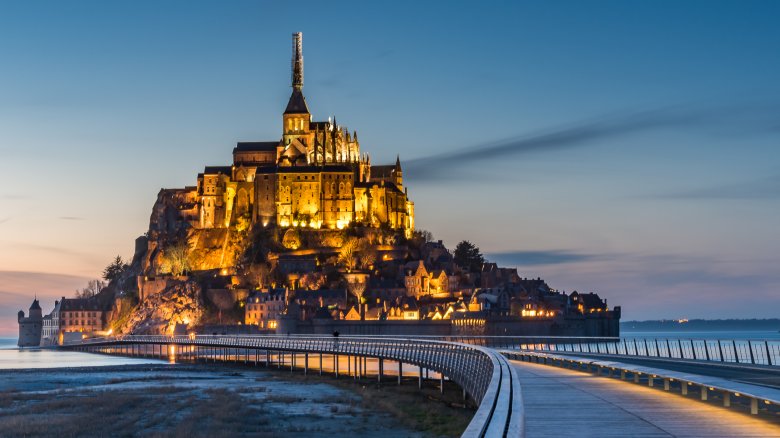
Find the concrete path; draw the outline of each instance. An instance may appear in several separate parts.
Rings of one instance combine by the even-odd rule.
[[[511,361],[518,371],[524,401],[526,437],[530,438],[551,436],[558,437],[780,437],[780,426],[748,415],[723,409],[677,395],[613,379],[598,377],[582,372],[526,362]]]
[[[614,361],[701,375],[720,377],[730,380],[780,389],[780,368],[763,365],[756,366],[748,364],[725,363],[713,361],[709,362],[705,361],[677,360],[673,359],[635,356],[605,355],[558,352],[551,352],[557,355],[569,355],[579,357],[589,357],[599,360]]]

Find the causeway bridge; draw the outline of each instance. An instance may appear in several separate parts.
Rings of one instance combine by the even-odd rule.
[[[420,386],[427,380],[438,380],[443,390],[446,379],[463,388],[463,397],[473,400],[478,408],[463,437],[584,436],[602,437],[645,436],[776,436],[780,438],[780,341],[751,340],[737,341],[658,339],[495,337],[438,337],[344,336],[340,337],[297,335],[284,336],[200,335],[178,336],[128,336],[88,339],[61,348],[105,354],[154,357],[173,361],[230,362],[287,369],[339,378],[371,379],[402,382],[414,378]]]

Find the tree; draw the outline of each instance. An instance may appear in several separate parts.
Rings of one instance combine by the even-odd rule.
[[[166,248],[165,248],[163,256],[163,262],[161,268],[161,272],[168,272],[174,276],[179,276],[191,269],[191,265],[189,255],[189,249],[186,242],[180,242]]]
[[[348,237],[343,243],[343,244],[339,250],[338,263],[345,267],[346,269],[351,270],[355,268],[356,264],[355,257],[360,245],[359,239],[354,237]]]
[[[103,274],[103,279],[109,282],[109,283],[116,280],[120,278],[124,271],[129,268],[129,264],[123,261],[121,257],[118,254],[115,259],[104,269]]]
[[[105,287],[106,283],[97,279],[88,281],[87,287],[80,291],[76,290],[76,298],[91,298],[101,292]]]
[[[284,247],[288,249],[295,250],[300,247],[302,242],[300,234],[297,229],[293,228],[289,228],[284,234],[282,243]]]
[[[420,229],[416,229],[413,234],[415,238],[416,237],[424,239],[425,242],[432,242],[434,238],[432,233],[429,231]]]
[[[366,283],[362,281],[355,281],[351,282],[348,282],[348,289],[351,294],[355,296],[359,305],[362,301],[362,297],[365,292],[366,288]]]
[[[327,279],[324,273],[318,272],[307,272],[300,278],[299,283],[301,288],[311,290],[317,290],[321,289],[324,285]]]
[[[247,271],[246,276],[251,285],[260,288],[262,288],[268,280],[270,275],[270,271],[268,267],[265,263],[255,263],[250,265]]]
[[[485,260],[478,247],[467,240],[464,240],[457,244],[454,253],[454,259],[455,263],[465,269],[467,269],[471,272],[479,272]]]

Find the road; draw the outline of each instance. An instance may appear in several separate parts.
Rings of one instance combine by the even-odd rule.
[[[780,426],[749,415],[724,409],[689,398],[643,386],[572,370],[527,362],[511,361],[512,365],[517,369],[522,389],[525,413],[525,428],[527,437],[701,437],[780,437]]]

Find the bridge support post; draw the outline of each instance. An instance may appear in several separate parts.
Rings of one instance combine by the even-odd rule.
[[[304,353],[304,375],[307,375],[308,373],[308,369],[309,361],[308,352]]]
[[[708,399],[708,388],[705,386],[701,386],[701,400],[703,401],[707,401]]]
[[[663,379],[664,385],[664,389],[665,391],[669,391],[670,389],[670,380],[669,378],[665,378]]]
[[[422,389],[423,375],[423,368],[420,366],[418,366],[419,372],[418,385],[418,389]]]
[[[681,382],[681,391],[682,395],[688,395],[688,382]]]
[[[625,380],[626,378],[626,371],[624,370],[620,370],[620,378],[621,380]]]
[[[443,394],[444,392],[444,386],[445,382],[444,380],[444,376],[441,372],[440,375],[440,393]]]
[[[268,368],[269,368],[270,356],[270,354],[268,350],[266,350],[266,354],[265,367]]]
[[[654,385],[654,377],[651,375],[649,375],[648,378],[648,385],[649,387],[653,387]]]
[[[400,386],[402,381],[403,369],[403,364],[400,360],[398,363],[398,385]]]
[[[378,367],[377,382],[381,384],[383,372],[383,359],[379,358],[378,361]]]
[[[730,407],[731,405],[731,397],[730,399],[731,393],[728,391],[724,391],[723,394],[723,406],[726,407]]]
[[[639,373],[634,372],[633,375],[633,379],[634,383],[639,383]]]
[[[292,373],[295,365],[296,354],[293,351],[290,355],[290,370]]]
[[[750,411],[752,415],[757,415],[758,413],[758,401],[756,398],[752,398],[750,402]]]
[[[319,375],[322,376],[323,372],[323,354],[321,353],[319,353]]]

